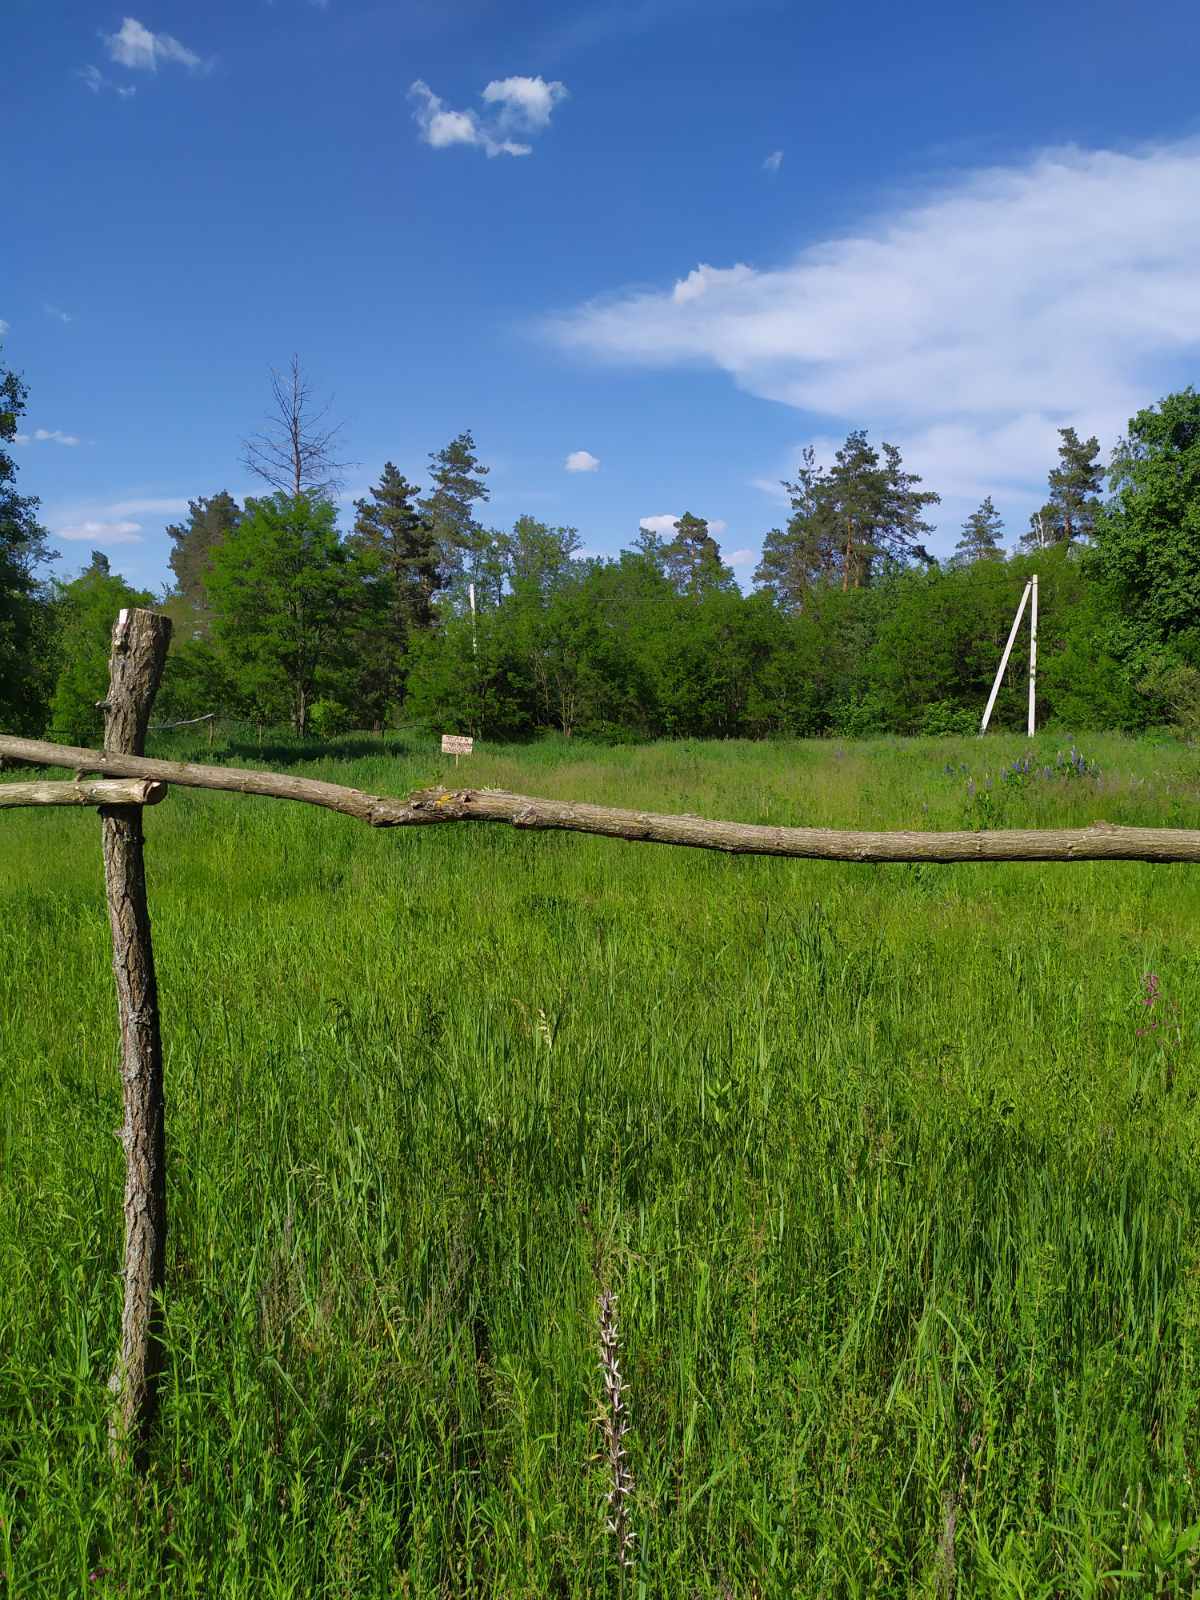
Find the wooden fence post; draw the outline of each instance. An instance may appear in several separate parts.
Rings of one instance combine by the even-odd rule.
[[[157,1383],[162,1363],[160,1309],[155,1300],[164,1283],[166,1219],[163,1067],[157,993],[145,881],[142,807],[135,804],[100,807],[107,901],[113,944],[113,962],[122,1045],[123,1125],[119,1133],[126,1160],[124,1203],[124,1297],[119,1354],[109,1385],[116,1401],[109,1434],[115,1455],[131,1451],[135,1460],[142,1460],[157,1405]],[[109,693],[105,709],[105,750],[142,756],[150,710],[162,673],[171,632],[170,619],[145,610],[121,610],[113,631]]]

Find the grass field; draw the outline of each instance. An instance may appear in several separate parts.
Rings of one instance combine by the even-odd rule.
[[[379,832],[305,806],[177,790],[147,817],[150,888],[167,1049],[171,1178],[165,1400],[150,1473],[138,1483],[108,1465],[104,1388],[118,1328],[121,1179],[117,1039],[96,818],[87,812],[5,813],[0,831],[0,1596],[552,1596],[1173,1595],[1193,1592],[1200,1552],[1200,1123],[1195,1027],[1200,1010],[1200,869],[1129,864],[868,867],[746,859],[487,826]],[[1025,743],[993,740],[484,749],[459,777],[536,793],[762,821],[897,827],[1124,822],[1200,826],[1200,760],[1182,746],[1087,738],[1088,772],[1054,768],[1055,740],[1038,740],[1039,776],[995,777]],[[596,1307],[601,1286],[618,1293],[639,1560],[623,1577],[605,1528]],[[241,758],[398,794],[447,772],[426,740],[244,751]]]

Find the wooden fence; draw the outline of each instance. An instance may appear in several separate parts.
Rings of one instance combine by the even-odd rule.
[[[1116,826],[1101,822],[1082,829],[975,832],[870,832],[757,825],[557,801],[484,789],[427,789],[402,797],[379,796],[341,785],[284,774],[150,759],[143,754],[149,716],[165,662],[171,627],[169,620],[147,610],[126,610],[114,625],[103,751],[0,735],[0,759],[73,770],[74,781],[0,784],[0,806],[82,805],[99,807],[122,1050],[124,1117],[121,1140],[126,1156],[124,1290],[120,1348],[110,1384],[115,1400],[111,1434],[113,1449],[143,1461],[155,1414],[162,1355],[160,1328],[166,1241],[165,1111],[160,1022],[143,859],[143,807],[161,802],[171,784],[312,803],[378,827],[423,826],[459,822],[504,822],[522,829],[557,829],[619,839],[750,854],[857,862],[1138,861],[1165,863],[1200,863],[1200,831]]]

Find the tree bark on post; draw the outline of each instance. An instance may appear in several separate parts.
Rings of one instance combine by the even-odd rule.
[[[109,1439],[115,1454],[142,1460],[157,1406],[157,1385],[162,1363],[159,1295],[164,1283],[166,1224],[164,1083],[157,993],[143,855],[143,813],[140,804],[100,807],[107,902],[113,943],[113,962],[121,1036],[124,1121],[118,1135],[125,1153],[123,1307],[119,1353],[109,1385],[115,1399]],[[109,693],[105,709],[105,749],[115,753],[142,756],[149,714],[162,673],[171,632],[170,619],[144,610],[121,610],[113,631]]]

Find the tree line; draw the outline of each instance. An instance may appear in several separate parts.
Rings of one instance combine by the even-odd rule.
[[[785,490],[791,514],[765,536],[752,592],[742,593],[705,518],[685,512],[666,536],[641,527],[615,559],[583,556],[577,531],[521,515],[507,531],[484,526],[489,476],[469,430],[430,454],[426,484],[414,486],[389,461],[343,531],[337,526],[338,434],[296,363],[273,383],[271,417],[244,449],[265,491],[240,503],[224,490],[191,500],[187,518],[169,528],[171,584],[159,597],[130,587],[99,551],[71,582],[45,576],[52,553],[34,499],[18,494],[10,443],[27,400],[23,380],[0,366],[0,725],[80,744],[98,737],[111,622],[122,605],[156,604],[173,615],[176,635],[158,706],[167,720],[215,713],[316,735],[400,725],[515,739],[545,730],[598,739],[967,732],[975,727],[1026,576],[1039,573],[1042,602],[1039,685],[1042,716],[1072,727],[1137,728],[1170,721],[1200,732],[1200,398],[1190,387],[1133,416],[1106,469],[1097,442],[1063,428],[1044,503],[1010,555],[990,496],[966,520],[954,555],[942,562],[928,554],[929,510],[940,498],[906,467],[897,448],[854,429],[826,467],[807,449]],[[1021,725],[1020,645],[996,720]]]

